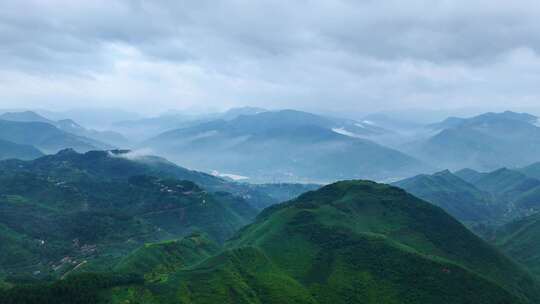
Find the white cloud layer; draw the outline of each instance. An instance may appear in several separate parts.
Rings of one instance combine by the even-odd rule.
[[[540,1],[522,0],[498,2],[483,0],[470,1],[418,0],[402,1],[346,0],[257,1],[239,0],[217,1],[131,1],[5,0],[0,2],[0,107],[62,108],[96,106],[118,107],[141,112],[152,112],[173,108],[223,108],[246,105],[274,108],[292,107],[312,110],[357,111],[375,111],[383,109],[481,107],[489,108],[534,107],[540,103]]]

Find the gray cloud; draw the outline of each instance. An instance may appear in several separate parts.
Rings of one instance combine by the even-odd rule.
[[[495,4],[486,0],[468,1],[375,1],[369,0],[231,1],[70,1],[66,0],[32,1],[5,1],[0,2],[0,105],[4,107],[31,107],[116,106],[138,111],[156,111],[171,108],[222,108],[241,105],[344,111],[365,111],[382,109],[460,107],[472,106],[497,108],[536,106],[540,96],[540,4],[532,0],[520,0]]]

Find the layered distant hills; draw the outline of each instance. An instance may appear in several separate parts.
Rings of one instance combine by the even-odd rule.
[[[465,223],[474,224],[482,223],[503,224],[514,219],[520,218],[540,211],[540,180],[534,176],[535,170],[530,169],[539,166],[535,164],[527,167],[512,169],[503,168],[488,172],[480,172],[470,169],[464,169],[453,173],[447,170],[430,175],[420,175],[394,183],[398,187],[402,188],[444,209],[458,219]],[[525,174],[530,171],[532,175]]]
[[[215,120],[231,120],[241,115],[254,115],[268,111],[264,109],[255,107],[241,107],[239,108],[233,108],[221,113],[197,114],[189,114],[178,112],[171,112],[160,115],[156,117],[145,118],[133,120],[120,121],[113,124],[112,128],[126,134],[140,138],[147,138],[155,136],[167,131],[183,128]]]
[[[19,144],[4,140],[0,140],[0,160],[5,159],[20,159],[25,160],[34,159],[43,156],[43,153],[35,147],[29,145]]]
[[[231,120],[217,120],[166,132],[143,143],[141,148],[149,148],[187,166],[246,176],[253,180],[304,181],[326,181],[351,178],[393,179],[429,170],[422,162],[396,150],[382,146],[364,138],[388,131],[368,123],[320,116],[300,111],[284,110],[285,111],[265,112],[252,115],[243,115]]]
[[[109,148],[109,146],[90,139],[71,134],[63,131],[50,124],[39,122],[19,122],[0,120],[0,139],[21,145],[30,145],[46,153],[54,153],[67,147],[75,149],[82,152],[92,150]]]
[[[451,117],[439,123],[424,125],[374,114],[356,121],[292,110],[272,111],[254,108],[241,108],[222,113],[186,117],[176,113],[151,119],[124,121],[112,127],[137,131],[148,127],[147,137],[126,139],[115,132],[90,130],[70,120],[51,120],[32,112],[9,112],[0,116],[0,177],[0,297],[2,303],[346,303],[540,303],[540,284],[540,134],[536,116],[511,112],[489,113],[470,118]],[[392,186],[364,180],[349,180],[364,178],[394,182]],[[347,180],[324,186],[319,184],[336,180]]]
[[[85,136],[94,133],[83,128],[72,121],[68,120],[53,122],[33,112],[10,112],[0,115],[0,140],[11,143],[11,146],[16,145],[26,146],[26,152],[22,150],[20,155],[9,156],[6,142],[0,148],[1,159],[11,158],[30,159],[42,155],[41,152],[36,153],[37,150],[47,153],[55,153],[66,148],[71,148],[83,152],[102,149],[109,149],[113,146],[91,137]],[[29,146],[33,147],[33,152],[28,152]],[[123,144],[120,140],[117,144]]]
[[[493,220],[497,218],[506,211],[504,207],[495,203],[492,194],[477,187],[447,170],[431,175],[421,175],[407,179],[395,183],[393,184],[408,191],[413,194],[434,204],[442,208],[458,219],[466,223],[473,223]]]
[[[232,109],[226,112],[200,115],[179,113],[171,113],[156,117],[118,122],[100,131],[86,128],[69,119],[52,120],[31,111],[3,113],[0,117],[0,139],[14,144],[32,146],[44,153],[54,153],[67,147],[82,152],[119,147],[145,151],[145,153],[161,155],[183,166],[223,176],[245,179],[250,182],[307,182],[324,183],[344,179],[364,178],[391,182],[423,173],[431,173],[447,169],[456,170],[467,168],[482,171],[491,171],[501,167],[516,168],[540,161],[540,130],[537,117],[531,114],[510,112],[488,113],[468,118],[452,117],[440,122],[426,125],[381,114],[368,115],[358,120],[346,119],[293,110],[272,111],[248,107]],[[8,153],[0,146],[0,158],[10,158]],[[28,158],[29,154],[21,153],[21,158]]]
[[[324,116],[293,110],[272,111],[254,110],[241,115],[226,119],[210,119],[188,123],[158,135],[139,145],[186,165],[208,171],[215,171],[248,177],[255,181],[287,180],[324,182],[350,178],[365,178],[391,181],[421,173],[432,173],[434,168],[458,170],[464,168],[486,171],[504,167],[521,167],[539,161],[540,149],[540,128],[537,124],[538,118],[530,114],[510,112],[488,113],[469,118],[451,117],[442,122],[423,126],[413,122],[409,123],[379,115],[372,115],[360,120],[350,120]]]
[[[71,134],[81,137],[81,140],[86,141],[90,139],[94,140],[95,148],[102,148],[104,143],[110,146],[124,146],[129,142],[124,136],[119,133],[111,131],[99,131],[85,128],[71,119],[64,119],[55,121],[51,120],[31,111],[25,111],[23,112],[7,112],[0,115],[0,120],[28,123],[30,122],[45,123],[54,126],[60,130],[65,132]],[[77,148],[73,147],[65,146],[62,148]]]
[[[442,168],[459,169],[467,167],[480,170],[491,170],[502,167],[513,167],[524,166],[539,161],[540,149],[540,130],[537,117],[529,114],[509,112],[501,113],[488,113],[466,119],[453,117],[441,122],[427,127],[437,133],[433,136],[410,145],[406,150],[418,158]]]

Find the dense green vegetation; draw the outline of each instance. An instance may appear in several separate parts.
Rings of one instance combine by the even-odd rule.
[[[393,259],[379,259],[376,269],[392,269],[393,274],[388,276],[398,281],[400,286],[407,286],[406,290],[417,292],[416,301],[422,303],[432,303],[428,296],[436,296],[423,289],[424,283],[417,285],[411,277],[422,278],[422,275],[408,276],[399,274],[409,267],[420,269],[435,267],[440,271],[446,267],[456,267],[464,272],[453,270],[453,274],[460,273],[460,280],[470,280],[474,277],[487,278],[513,292],[530,297],[533,302],[538,298],[536,283],[512,262],[500,254],[438,208],[417,199],[399,189],[367,182],[341,182],[301,196],[297,201],[267,209],[260,215],[255,223],[242,230],[229,244],[235,246],[257,246],[298,280],[308,280],[314,276],[310,268],[324,278],[336,270],[325,269],[321,265],[339,265],[340,250],[349,249],[353,257],[370,247],[357,247],[345,241],[341,248],[340,238],[377,238],[387,247],[394,247],[403,260],[408,260],[408,254],[413,254],[417,259],[414,264],[392,263]],[[466,292],[450,288],[449,292],[456,291],[452,303],[482,301],[466,299]],[[455,284],[443,275],[431,277],[441,288]],[[414,297],[406,291],[398,291],[396,300]],[[323,287],[324,292],[333,292],[337,287]],[[345,264],[347,269],[355,268],[353,260]],[[375,279],[379,287],[386,279]],[[382,249],[377,256],[384,256]],[[352,282],[350,277],[346,282]]]
[[[500,204],[496,204],[491,194],[481,190],[453,174],[449,171],[444,171],[431,175],[421,175],[400,181],[393,184],[404,189],[418,197],[430,202],[440,207],[459,220],[465,223],[472,224],[496,222],[501,217],[505,210]]]
[[[82,154],[70,149],[65,149],[54,155],[49,155],[30,162],[14,160],[0,162],[0,170],[6,171],[27,172],[58,178],[64,181],[75,181],[81,178],[89,177],[100,181],[119,180],[126,180],[133,175],[149,175],[164,178],[171,178],[191,181],[212,192],[228,192],[244,199],[257,208],[262,208],[280,202],[276,196],[276,187],[240,184],[224,180],[208,174],[187,169],[176,165],[160,157],[137,155],[128,150],[92,151]],[[295,190],[287,190],[296,187],[293,185],[289,186],[285,184],[280,198],[292,198],[298,194]]]
[[[148,282],[166,281],[169,275],[181,269],[197,264],[197,263],[218,253],[221,249],[219,245],[200,233],[196,233],[177,241],[167,241],[159,243],[147,244],[131,253],[120,261],[114,268],[116,272],[137,274],[143,276]]]
[[[472,233],[440,208],[415,197],[399,188],[367,181],[344,181],[302,194],[295,199],[287,201],[313,185],[247,185],[231,183],[209,175],[184,169],[156,157],[138,157],[135,161],[128,151],[92,152],[82,154],[67,150],[31,161],[12,160],[0,162],[0,291],[5,303],[389,303],[540,303],[540,285],[527,271]],[[447,210],[465,222],[484,222],[508,212],[501,201],[522,189],[534,189],[534,179],[515,171],[501,170],[486,174],[468,174],[475,182],[468,182],[447,171],[408,179],[397,184]],[[508,226],[499,232],[497,241],[503,250],[536,272],[537,249],[525,245],[536,240],[535,217]],[[285,203],[268,207],[256,217],[257,209],[265,206],[263,198],[284,199]]]
[[[494,198],[495,201],[505,209],[503,220],[508,221],[535,213],[540,210],[540,180],[528,176],[516,170],[504,168],[488,173],[484,173],[472,182],[477,188],[490,193]]]
[[[117,265],[115,271],[143,274],[145,282],[112,287],[97,294],[112,303],[366,303],[537,303],[540,299],[540,287],[530,275],[495,249],[474,235],[439,208],[418,199],[400,189],[370,182],[351,181],[337,183],[302,195],[296,200],[268,208],[258,216],[254,223],[245,227],[226,243],[224,250],[214,255],[215,247],[198,234],[183,241],[148,245],[136,251]]]
[[[540,214],[534,214],[534,215],[512,222],[498,229],[495,240],[496,244],[508,255],[524,265],[537,276],[540,277]]]
[[[1,303],[6,304],[71,304],[75,303],[80,304],[90,304],[109,303],[108,299],[100,293],[117,286],[133,285],[142,284],[144,280],[139,276],[128,274],[114,274],[110,273],[106,274],[87,273],[71,277],[67,280],[62,280],[51,283],[47,283],[17,286],[1,293]]]
[[[78,271],[98,271],[111,270],[119,259],[146,243],[179,238],[196,231],[204,232],[212,239],[221,243],[256,215],[257,209],[276,203],[278,198],[288,199],[299,194],[300,190],[309,185],[249,185],[232,183],[203,173],[184,169],[158,157],[146,156],[132,158],[129,151],[93,151],[81,154],[69,149],[31,161],[9,160],[0,162],[0,239],[5,250],[0,251],[0,277],[12,282],[23,282],[62,276],[74,268]]]
[[[467,224],[477,233],[496,245],[509,256],[522,264],[538,277],[540,273],[540,217],[538,213],[540,209],[540,180],[538,180],[538,163],[523,168],[513,169],[505,168],[486,173],[481,173],[471,169],[459,170],[451,179],[449,171],[429,176],[423,175],[402,181],[395,184],[414,194],[443,208],[463,222]],[[459,187],[465,183],[468,187]],[[461,177],[461,181],[455,179]]]
[[[153,166],[101,152],[79,154],[72,151],[65,151],[56,155],[43,157],[34,161],[26,162],[11,160],[0,163],[0,239],[5,250],[0,251],[0,278],[5,277],[8,282],[17,282],[61,276],[73,270],[110,270],[119,259],[145,243],[179,238],[195,231],[205,232],[215,241],[222,242],[256,215],[256,209],[242,198],[225,192],[208,192],[192,182],[168,177],[159,177],[142,174],[146,172],[159,174],[158,166]],[[196,177],[212,179],[202,174],[178,168],[178,176],[182,173]]]

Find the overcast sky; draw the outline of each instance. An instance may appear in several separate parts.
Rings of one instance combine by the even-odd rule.
[[[153,113],[173,109],[220,109],[245,105],[275,108],[364,112],[408,108],[430,109],[471,107],[491,109],[540,107],[540,0],[495,1],[491,0],[406,0],[338,0],[208,1],[204,0],[186,1],[43,0],[39,1],[0,0],[0,108],[25,107],[60,109],[75,107],[115,107],[135,111]]]

